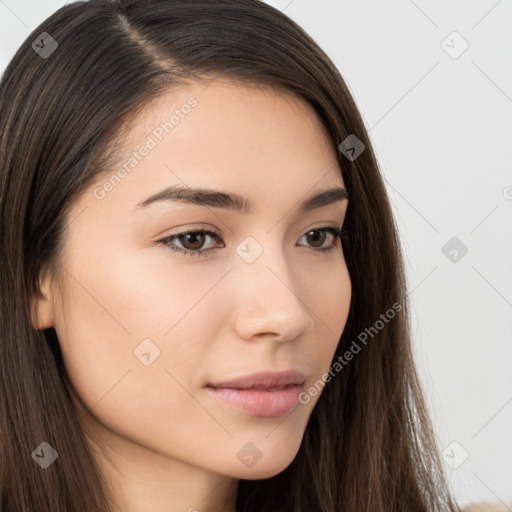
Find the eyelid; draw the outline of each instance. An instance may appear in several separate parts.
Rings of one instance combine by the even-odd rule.
[[[180,253],[184,256],[207,256],[214,248],[209,248],[193,250],[181,247],[172,243],[171,239],[184,235],[195,233],[200,233],[211,237],[215,239],[221,238],[220,234],[215,228],[209,229],[204,224],[199,228],[185,228],[170,234],[157,242],[159,245],[168,250]],[[337,247],[339,241],[347,240],[347,232],[343,228],[344,222],[335,226],[330,226],[326,225],[327,220],[322,223],[306,228],[299,237],[299,239],[305,236],[312,231],[323,231],[329,233],[334,239],[333,243],[327,247],[319,248],[304,246],[310,249],[315,253],[327,253]]]
[[[166,235],[164,238],[168,238],[172,236],[176,236],[193,232],[210,231],[217,236],[221,236],[221,232],[214,227],[203,224],[200,225],[200,227],[195,227],[192,223],[191,227],[187,226],[183,228],[176,228],[177,230]],[[329,228],[331,227],[340,230],[343,228],[344,223],[345,219],[343,219],[342,222],[330,221],[319,221],[315,222],[312,226],[306,228],[302,231],[300,237],[312,230],[323,228]],[[333,226],[327,225],[333,223]]]

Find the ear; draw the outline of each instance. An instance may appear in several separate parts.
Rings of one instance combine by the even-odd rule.
[[[40,293],[32,299],[31,308],[32,317],[31,322],[34,329],[39,330],[45,329],[54,326],[54,304],[51,292],[51,280],[50,273],[42,272],[43,276],[40,280],[39,287]]]

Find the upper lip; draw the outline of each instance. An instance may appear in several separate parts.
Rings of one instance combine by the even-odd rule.
[[[231,380],[212,383],[208,384],[209,386],[219,388],[249,389],[254,387],[265,388],[269,388],[290,385],[303,384],[305,380],[304,374],[297,370],[294,369],[280,372],[264,371],[236,378]]]

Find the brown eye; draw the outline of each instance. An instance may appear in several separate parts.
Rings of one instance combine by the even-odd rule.
[[[203,248],[208,238],[215,240],[219,239],[219,234],[210,230],[197,230],[193,231],[185,231],[171,235],[158,242],[173,251],[181,253],[190,256],[198,256],[208,252],[209,248]]]
[[[326,232],[318,229],[314,229],[316,230],[310,230],[306,235],[309,239],[309,240],[313,247],[321,247],[323,244],[326,238]],[[313,234],[313,236],[310,235]]]
[[[189,250],[197,250],[201,249],[205,241],[205,234],[199,231],[197,232],[192,232],[185,234],[179,235],[178,238],[182,244],[183,248]]]
[[[169,236],[159,241],[159,243],[175,252],[181,253],[188,256],[198,256],[203,255],[207,256],[211,249],[216,247],[204,247],[208,238],[218,242],[220,238],[219,233],[209,230],[198,230],[184,231]],[[340,239],[343,232],[335,228],[330,227],[309,230],[301,238],[306,237],[308,246],[318,252],[326,252],[336,249],[338,239]],[[331,243],[325,246],[327,239],[327,234],[331,235]]]
[[[324,228],[319,228],[310,230],[302,236],[307,238],[307,242],[308,246],[312,248],[317,250],[317,252],[323,252],[338,248],[337,247],[337,243],[338,239],[341,239],[341,231],[335,228],[329,227]],[[326,234],[330,234],[331,242],[329,245],[325,246],[325,244],[328,238]]]

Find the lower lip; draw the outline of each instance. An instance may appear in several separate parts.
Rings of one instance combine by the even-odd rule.
[[[282,415],[291,410],[298,402],[299,395],[302,390],[302,385],[290,385],[280,390],[271,391],[267,390],[243,389],[206,387],[207,391],[213,396],[221,400],[241,409],[250,414],[262,417],[274,417]]]

